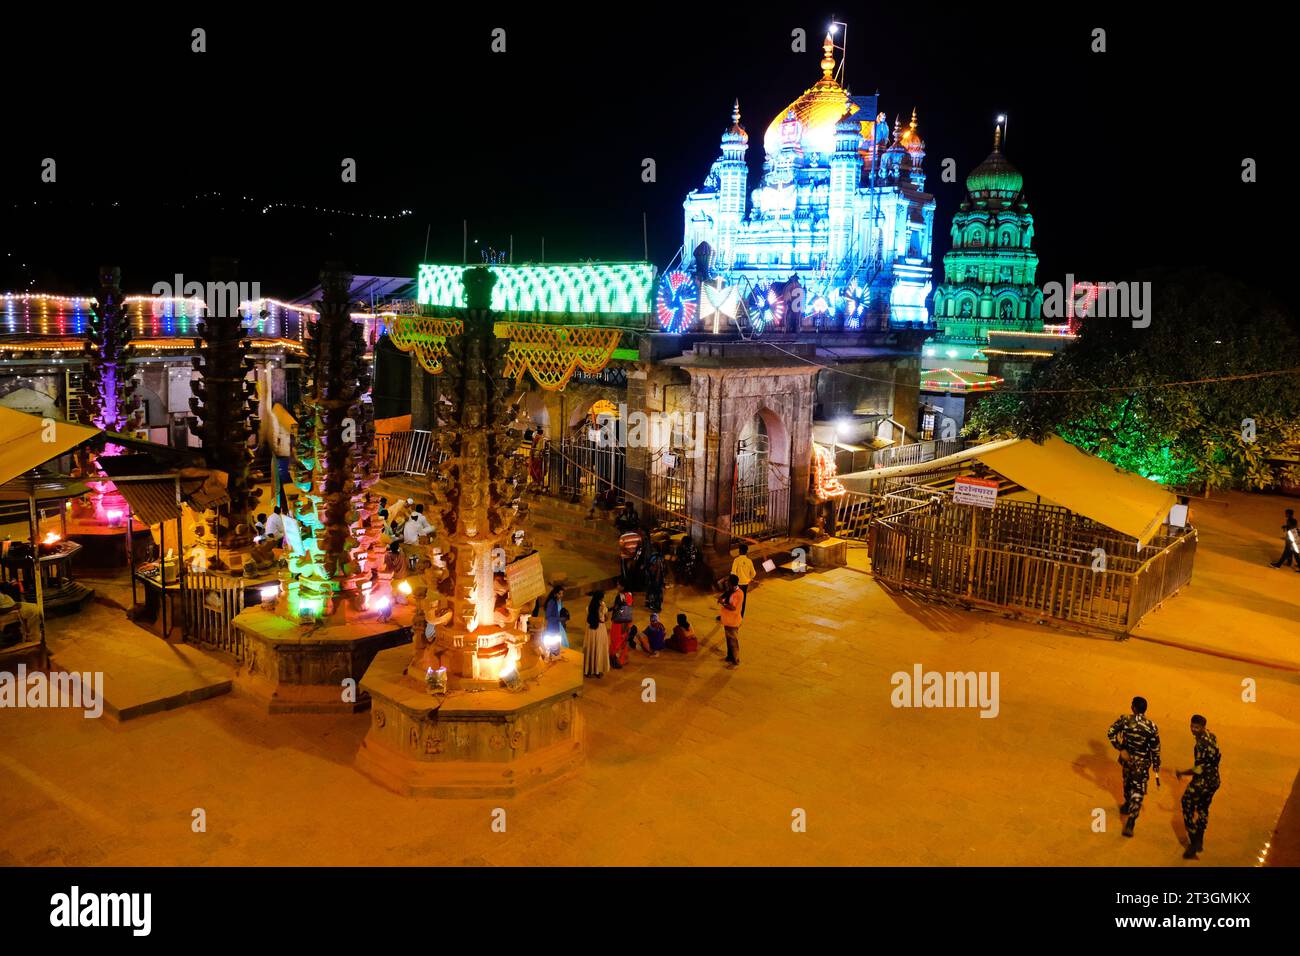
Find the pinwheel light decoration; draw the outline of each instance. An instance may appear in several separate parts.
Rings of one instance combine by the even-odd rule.
[[[755,286],[748,300],[747,309],[752,332],[761,333],[774,326],[779,327],[784,319],[786,307],[785,300],[769,282],[762,282]]]
[[[866,295],[854,285],[841,291],[837,310],[839,314],[843,328],[847,330],[857,330],[861,328],[866,308]]]
[[[694,321],[698,307],[699,290],[693,278],[683,271],[673,271],[665,274],[661,279],[656,299],[656,312],[661,329],[665,332],[676,333],[689,329]]]
[[[809,305],[809,312],[812,317],[814,327],[819,328],[823,328],[827,325],[831,312],[830,303],[824,295],[816,294],[812,299]]]
[[[703,294],[701,301],[701,324],[706,327],[711,326],[712,334],[719,334],[736,321],[740,307],[740,297],[737,288],[733,286],[718,287],[707,283],[702,288]]]

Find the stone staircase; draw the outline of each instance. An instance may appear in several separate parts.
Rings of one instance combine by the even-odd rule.
[[[565,596],[568,601],[578,600],[594,589],[611,590],[617,583],[619,571],[617,542],[619,536],[610,514],[599,508],[594,511],[589,503],[574,503],[545,494],[529,494],[524,497],[529,510],[522,526],[526,529],[528,542],[542,553],[548,581],[553,581],[561,574],[566,582]]]
[[[545,494],[531,494],[524,497],[529,509],[524,524],[531,536],[547,538],[556,546],[588,555],[617,557],[617,545],[619,534],[614,525],[612,514],[585,503],[574,503]]]

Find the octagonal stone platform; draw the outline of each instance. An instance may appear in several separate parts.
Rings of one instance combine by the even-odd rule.
[[[558,661],[547,664],[518,691],[502,689],[453,693],[440,702],[423,687],[415,686],[402,676],[411,656],[407,649],[400,648],[377,653],[361,684],[373,702],[370,727],[357,757],[358,769],[376,782],[402,795],[458,798],[513,797],[523,790],[557,778],[579,767],[585,755],[584,727],[577,701],[583,682],[582,654],[568,649]]]
[[[272,713],[320,713],[355,712],[370,706],[370,699],[358,686],[354,701],[344,700],[343,681],[350,677],[359,684],[376,653],[392,648],[409,657],[410,630],[396,611],[389,622],[359,622],[336,626],[303,626],[259,607],[242,611],[233,621],[245,643],[244,659],[235,677],[235,689],[258,700]]]

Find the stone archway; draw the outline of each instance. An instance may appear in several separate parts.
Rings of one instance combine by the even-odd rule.
[[[757,537],[786,534],[789,524],[791,441],[789,430],[780,416],[765,406],[760,406],[740,430],[736,444],[733,478],[731,533],[739,537]]]

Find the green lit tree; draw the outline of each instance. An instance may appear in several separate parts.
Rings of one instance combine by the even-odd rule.
[[[1013,435],[1038,440],[1051,433],[1120,466],[1166,484],[1259,489],[1299,478],[1295,466],[1276,463],[1300,445],[1300,375],[1257,375],[1300,366],[1300,344],[1290,317],[1271,299],[1235,281],[1207,273],[1164,273],[1141,275],[1138,280],[1151,282],[1152,301],[1149,327],[1135,329],[1130,318],[1085,317],[1078,341],[1039,367],[1024,381],[1021,393],[994,394],[975,408],[965,433],[987,437]]]

